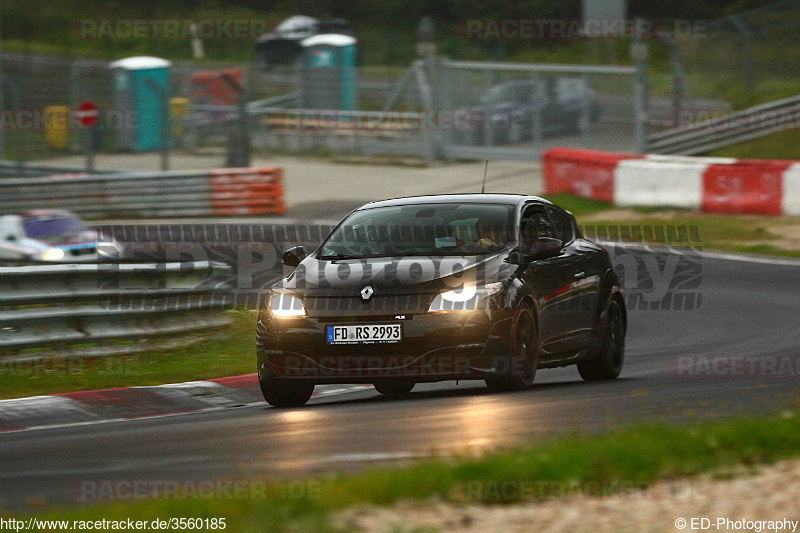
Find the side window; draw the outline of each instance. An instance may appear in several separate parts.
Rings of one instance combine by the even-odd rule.
[[[559,235],[543,207],[537,206],[533,206],[528,208],[524,211],[521,223],[521,242],[530,245],[541,237],[559,238]]]
[[[568,243],[574,239],[574,231],[571,217],[565,213],[555,209],[549,209],[550,216],[555,226],[558,238],[560,238],[564,243]]]

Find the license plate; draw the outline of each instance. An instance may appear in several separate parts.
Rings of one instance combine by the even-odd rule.
[[[364,324],[362,325],[328,325],[326,335],[328,344],[374,344],[397,343],[402,340],[402,328],[401,324]]]

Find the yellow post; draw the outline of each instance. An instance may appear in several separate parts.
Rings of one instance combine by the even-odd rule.
[[[170,101],[171,116],[172,132],[173,138],[179,141],[183,138],[184,118],[188,113],[188,98],[182,97],[172,97]]]
[[[68,147],[69,139],[69,108],[66,106],[49,106],[44,109],[45,129],[46,140],[49,146],[58,149],[64,149]]]

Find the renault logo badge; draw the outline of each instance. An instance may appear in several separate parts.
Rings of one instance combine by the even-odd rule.
[[[360,294],[362,301],[366,302],[369,301],[374,294],[374,290],[372,286],[368,285],[361,289]]]

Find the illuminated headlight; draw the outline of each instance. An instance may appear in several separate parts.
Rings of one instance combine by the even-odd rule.
[[[306,313],[302,300],[296,296],[283,292],[270,291],[268,305],[269,309],[276,318],[305,317]]]
[[[61,261],[64,257],[64,251],[58,248],[50,248],[40,254],[39,259],[42,261]]]
[[[503,287],[502,283],[494,283],[481,286],[465,286],[462,288],[441,293],[436,296],[430,306],[428,312],[440,312],[471,311],[483,308],[487,303],[487,299],[491,296],[500,292]]]

